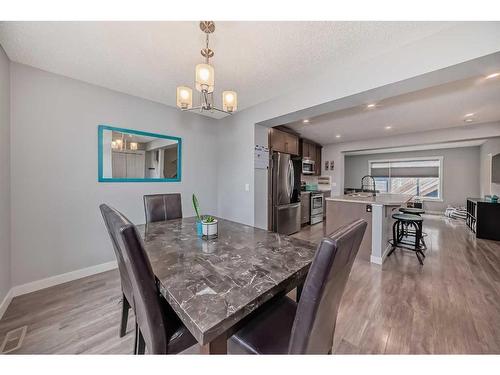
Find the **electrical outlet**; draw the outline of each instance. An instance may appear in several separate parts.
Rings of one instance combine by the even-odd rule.
[[[372,205],[367,205],[366,208],[366,212],[372,212]]]

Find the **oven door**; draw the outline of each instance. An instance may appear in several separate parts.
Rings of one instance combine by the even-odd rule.
[[[324,198],[322,194],[313,194],[311,197],[311,215],[315,215],[322,214],[323,212],[323,200]]]

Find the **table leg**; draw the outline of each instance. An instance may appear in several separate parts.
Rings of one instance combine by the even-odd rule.
[[[204,345],[200,345],[200,354],[227,354],[227,338],[226,334],[221,335],[210,342]]]

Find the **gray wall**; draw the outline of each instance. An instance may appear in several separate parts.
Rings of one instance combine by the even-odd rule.
[[[10,74],[9,69],[10,62],[1,46],[0,47],[0,305],[11,287],[10,264],[10,198]]]
[[[119,209],[135,223],[144,223],[144,216],[142,198],[143,194],[181,192],[184,216],[194,215],[191,202],[191,194],[196,192],[204,213],[217,214],[216,173],[217,123],[213,120],[196,114],[183,112],[171,107],[130,96],[22,65],[12,63],[11,68],[11,88],[12,232],[12,284],[17,285],[114,260],[114,255],[98,209],[99,204],[105,202]],[[178,183],[97,183],[97,127],[99,123],[181,137],[183,142],[182,159],[182,181]]]
[[[490,139],[483,144],[480,148],[480,160],[481,166],[480,170],[481,178],[480,177],[481,184],[480,188],[481,196],[492,194],[500,195],[500,184],[491,182],[491,157],[499,153],[500,153],[500,137]]]
[[[443,181],[442,202],[436,202],[426,201],[424,204],[426,209],[430,211],[444,211],[448,205],[457,205],[464,206],[466,202],[467,197],[479,196],[480,175],[479,177],[480,153],[480,146],[468,147],[444,149],[406,152],[380,153],[367,155],[345,156],[345,169],[344,187],[359,187],[361,178],[369,173],[368,160],[374,160],[437,156],[443,156],[443,164],[442,177]]]

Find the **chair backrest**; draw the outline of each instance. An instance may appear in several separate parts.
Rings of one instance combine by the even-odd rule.
[[[122,291],[130,305],[130,306],[134,307],[133,300],[132,287],[127,269],[124,262],[122,250],[123,248],[123,241],[120,232],[121,228],[131,223],[126,217],[116,210],[105,204],[100,204],[100,210],[106,227],[111,240],[117,261],[121,282]]]
[[[329,236],[324,238],[319,245],[305,281],[294,321],[289,346],[289,354],[328,354],[332,348],[336,321],[339,306],[354,260],[358,252],[367,224],[364,220],[358,220],[339,229]]]
[[[149,353],[154,354],[167,354],[167,349],[168,339],[166,331],[166,319],[155,277],[148,257],[145,251],[143,242],[136,228],[133,224],[129,224],[121,229],[121,235],[123,239],[124,249],[124,259],[130,276],[134,297],[136,319],[145,342]]]
[[[181,197],[180,193],[173,193],[167,194],[144,195],[144,203],[146,223],[149,223],[159,221],[164,221],[173,219],[182,218],[182,212]]]

